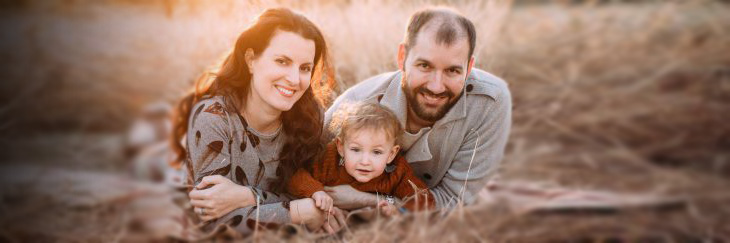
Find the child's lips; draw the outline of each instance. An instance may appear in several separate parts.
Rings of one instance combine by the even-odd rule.
[[[369,173],[372,171],[368,170],[362,169],[357,169],[358,172],[363,173]]]

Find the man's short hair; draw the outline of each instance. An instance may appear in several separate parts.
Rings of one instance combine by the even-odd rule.
[[[444,7],[430,7],[418,11],[412,15],[406,30],[406,34],[404,42],[407,53],[416,43],[417,36],[423,26],[432,20],[440,21],[440,25],[436,28],[435,41],[440,44],[450,45],[460,38],[459,33],[466,33],[469,45],[469,54],[467,58],[471,58],[475,49],[476,35],[475,27],[471,21],[459,13],[452,9]]]

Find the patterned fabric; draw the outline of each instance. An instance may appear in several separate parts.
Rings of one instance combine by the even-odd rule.
[[[237,231],[245,235],[251,233],[256,226],[258,217],[259,227],[270,228],[291,222],[289,214],[289,196],[276,193],[269,191],[271,182],[277,178],[275,172],[279,162],[278,158],[280,150],[285,140],[285,134],[279,130],[272,134],[261,134],[249,127],[246,121],[239,114],[229,100],[221,96],[217,96],[200,101],[194,106],[191,114],[187,137],[188,159],[188,175],[187,182],[189,186],[199,183],[203,177],[211,175],[220,175],[228,178],[237,184],[250,187],[259,200],[259,206],[251,206],[237,209],[205,226],[204,230],[212,230],[223,224],[233,227]]]

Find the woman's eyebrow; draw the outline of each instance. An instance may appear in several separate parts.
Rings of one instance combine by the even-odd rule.
[[[290,62],[293,62],[293,59],[288,56],[284,54],[278,54],[274,56],[278,57],[283,58]],[[301,65],[313,65],[313,62],[306,62]]]
[[[278,55],[274,55],[277,57],[283,58],[287,60],[287,61],[291,61],[293,60],[289,57],[285,55],[280,54]]]

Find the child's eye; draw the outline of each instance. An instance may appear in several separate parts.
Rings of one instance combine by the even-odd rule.
[[[373,153],[377,155],[383,154],[384,153],[380,150],[374,150]]]
[[[361,150],[358,148],[350,148],[351,151],[355,152],[359,152]]]

